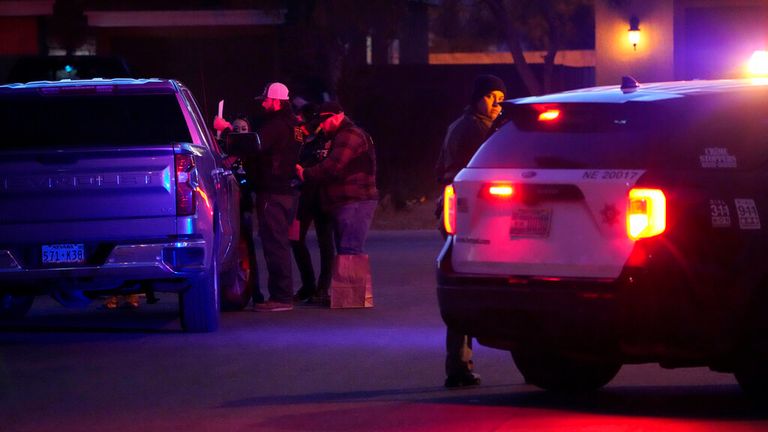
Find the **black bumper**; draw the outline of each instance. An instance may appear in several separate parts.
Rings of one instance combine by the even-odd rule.
[[[621,279],[614,281],[587,279],[572,279],[550,280],[531,278],[516,278],[489,277],[454,272],[450,260],[451,249],[449,240],[438,258],[437,275],[437,295],[442,318],[448,326],[466,334],[476,337],[481,344],[503,349],[514,349],[518,346],[543,346],[560,351],[599,352],[603,354],[617,354],[619,338],[619,320],[616,294],[620,289]]]

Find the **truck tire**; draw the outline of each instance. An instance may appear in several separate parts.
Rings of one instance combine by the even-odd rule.
[[[0,320],[7,320],[23,318],[30,309],[34,301],[35,296],[14,294],[6,292],[0,292]]]
[[[183,331],[199,333],[217,331],[219,323],[219,310],[218,293],[219,287],[218,264],[214,254],[210,268],[202,276],[190,280],[190,287],[185,291],[179,294],[179,307],[181,324]]]
[[[591,362],[569,358],[555,353],[531,350],[522,350],[511,353],[518,369],[528,383],[549,391],[560,392],[587,392],[596,390],[602,387],[612,380],[621,368],[621,364],[608,362],[604,363]]]
[[[248,304],[252,296],[252,280],[254,273],[248,254],[248,247],[245,239],[241,237],[238,243],[238,257],[235,270],[231,271],[223,281],[223,285],[221,288],[222,296],[221,294],[222,309],[228,311],[238,311],[244,309]]]

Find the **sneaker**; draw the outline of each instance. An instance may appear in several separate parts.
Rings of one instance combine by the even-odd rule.
[[[272,301],[268,301],[263,303],[258,303],[254,305],[254,311],[259,312],[270,312],[289,311],[293,310],[293,305],[289,303],[283,303]]]
[[[481,382],[481,378],[478,374],[470,372],[462,372],[462,373],[451,375],[446,378],[444,385],[447,388],[459,388],[479,385]]]
[[[330,296],[326,295],[316,295],[312,297],[309,301],[313,304],[319,305],[322,306],[330,307]]]
[[[309,302],[312,298],[314,294],[314,290],[310,291],[309,290],[305,290],[302,288],[294,295],[293,300],[293,301],[298,303]]]

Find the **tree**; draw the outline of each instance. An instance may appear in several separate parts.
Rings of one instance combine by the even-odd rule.
[[[498,41],[505,45],[511,54],[521,79],[530,93],[534,95],[551,91],[555,56],[558,50],[571,46],[575,40],[577,45],[583,45],[586,39],[591,39],[590,44],[594,47],[594,19],[593,2],[589,0],[446,0],[442,11],[450,17],[445,20],[457,19],[455,14],[477,17],[469,26],[493,28]],[[525,48],[540,49],[546,51],[541,79],[537,78],[524,56]],[[486,9],[485,21],[477,19],[480,9]],[[486,21],[490,17],[491,22]]]
[[[284,44],[288,50],[294,54],[285,66],[293,75],[314,76],[319,77],[332,98],[337,96],[344,72],[366,64],[366,36],[372,36],[375,45],[373,50],[378,51],[385,41],[399,37],[400,26],[407,11],[408,0],[368,0],[364,2],[357,0],[289,0],[288,5],[288,13]]]

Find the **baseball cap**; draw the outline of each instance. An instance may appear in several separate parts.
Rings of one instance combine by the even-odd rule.
[[[317,110],[319,118],[324,119],[336,114],[343,113],[343,108],[339,103],[335,101],[328,101],[321,103]]]
[[[279,82],[272,82],[266,86],[262,95],[257,97],[256,99],[262,99],[269,98],[281,100],[289,100],[289,91],[287,87],[283,84]]]

